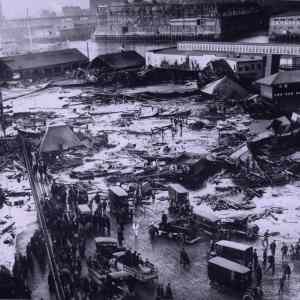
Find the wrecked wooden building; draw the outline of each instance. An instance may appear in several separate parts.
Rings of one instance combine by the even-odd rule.
[[[92,69],[96,69],[102,72],[112,72],[127,71],[136,70],[144,67],[145,63],[145,59],[139,54],[135,51],[123,51],[119,52],[107,54],[98,56],[91,62],[90,66]]]
[[[4,57],[0,58],[0,80],[22,79],[50,77],[65,74],[66,71],[70,71],[81,67],[85,67],[88,65],[89,59],[77,49],[64,49],[62,50],[49,51],[34,53],[29,53],[22,55]]]

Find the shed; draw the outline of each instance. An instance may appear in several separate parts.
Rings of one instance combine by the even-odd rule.
[[[42,139],[40,147],[40,153],[55,152],[59,152],[80,146],[81,144],[80,140],[79,139],[71,129],[70,127],[64,124],[59,124],[57,125],[52,125],[48,126],[48,127],[43,138]]]
[[[0,77],[3,79],[11,79],[14,75],[19,74],[23,78],[27,78],[46,76],[50,76],[64,73],[66,71],[75,69],[79,67],[84,67],[88,65],[89,59],[82,53],[77,49],[67,49],[51,51],[33,53],[29,53],[21,55],[12,56],[4,57],[0,58]]]
[[[96,57],[91,63],[91,68],[100,69],[107,71],[117,71],[137,69],[142,67],[145,65],[145,61],[144,57],[143,57],[135,51],[122,51],[120,52],[107,54]]]

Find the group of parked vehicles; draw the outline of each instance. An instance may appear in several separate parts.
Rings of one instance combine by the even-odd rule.
[[[169,198],[169,210],[172,220],[165,223],[161,222],[158,226],[151,225],[149,229],[149,233],[152,239],[158,236],[168,237],[181,240],[188,244],[194,243],[200,240],[203,233],[214,239],[228,238],[229,239],[233,236],[249,240],[254,240],[258,237],[259,227],[249,221],[247,216],[240,215],[232,218],[220,218],[213,213],[206,211],[197,210],[197,207],[191,207],[189,200],[189,195],[185,188],[178,184],[171,184],[168,186]]]
[[[249,223],[247,217],[239,216],[233,219],[221,219],[212,213],[196,211],[190,205],[188,192],[178,184],[173,184],[168,186],[169,196],[169,209],[172,220],[163,220],[158,226],[150,225],[149,232],[151,237],[163,236],[179,239],[187,244],[191,244],[199,240],[205,234],[218,241],[210,252],[207,267],[209,280],[214,284],[223,285],[243,292],[252,287],[252,269],[253,249],[251,246],[227,240],[223,237],[229,236],[227,235],[241,237],[247,239],[255,239],[258,235],[259,228],[256,225]],[[126,281],[132,279],[144,283],[150,282],[158,278],[158,270],[151,262],[139,260],[134,264],[128,262],[128,255],[137,255],[123,247],[119,247],[117,240],[109,237],[97,237],[95,241],[97,253],[109,261],[111,277],[115,280]],[[133,214],[133,207],[128,196],[127,192],[120,187],[110,187],[109,192],[110,208],[111,214],[126,221],[131,221]],[[92,277],[99,280],[103,276],[100,271],[90,267],[89,271]],[[80,206],[80,210],[83,215],[88,214],[88,207],[84,204]],[[220,241],[220,233],[223,238]]]
[[[221,240],[215,243],[214,250],[209,253],[210,257],[208,261],[208,277],[211,283],[227,287],[235,290],[243,294],[243,298],[247,299],[258,300],[262,299],[262,292],[260,288],[261,287],[253,286],[252,275],[253,248],[252,246],[236,242],[225,240]]]

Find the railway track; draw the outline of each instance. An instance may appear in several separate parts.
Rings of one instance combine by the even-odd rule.
[[[38,222],[42,233],[44,238],[48,259],[50,270],[52,274],[54,280],[56,295],[57,300],[67,300],[65,297],[64,291],[60,277],[60,275],[55,258],[52,241],[51,237],[47,228],[45,216],[44,216],[41,204],[41,199],[43,195],[37,178],[33,171],[31,162],[29,158],[28,151],[26,148],[24,140],[21,137],[22,149],[22,153],[25,165],[27,170],[33,197],[35,203],[37,214]]]

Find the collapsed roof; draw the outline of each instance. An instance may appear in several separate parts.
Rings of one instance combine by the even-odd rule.
[[[56,125],[52,125],[48,126],[44,136],[42,139],[40,147],[40,153],[59,152],[80,146],[81,144],[80,140],[79,139],[71,129],[70,127],[64,124],[58,124]]]

